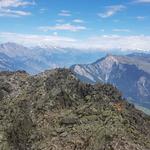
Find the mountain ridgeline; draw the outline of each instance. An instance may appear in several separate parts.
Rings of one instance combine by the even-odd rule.
[[[132,54],[125,56],[108,55],[105,57],[91,64],[83,65],[73,65],[71,68],[72,70],[76,75],[79,79],[87,83],[98,83],[96,82],[108,83],[112,84],[118,88],[123,94],[124,97],[135,104],[137,104],[145,107],[150,108],[150,56],[149,54],[145,54],[135,53],[136,54]]]
[[[150,125],[150,117],[135,108],[134,105],[130,104],[125,100],[122,97],[120,93],[116,88],[109,84],[101,84],[101,83],[93,85],[80,82],[72,72],[71,70],[65,69],[54,69],[56,70],[46,71],[37,75],[32,76],[23,71],[11,72],[1,72],[0,75],[0,149],[3,150],[78,150],[149,150],[150,148]]]
[[[47,69],[52,69],[60,67],[62,68],[64,67],[68,67],[68,68],[72,65],[77,63],[86,63],[94,60],[98,58],[102,55],[102,52],[98,52],[86,53],[80,50],[65,48],[57,47],[53,47],[45,45],[39,45],[35,47],[32,47],[28,46],[28,47],[15,43],[7,42],[9,43],[4,43],[0,44],[0,71],[11,71],[24,70],[31,74],[36,74],[41,72]]]
[[[19,44],[7,42],[7,43],[0,44],[0,71],[7,71],[7,70],[11,71],[24,70],[31,74],[36,74],[45,70],[54,68],[65,67],[69,68],[72,64],[81,63],[78,65],[72,65],[71,69],[81,81],[88,83],[92,83],[93,84],[98,82],[114,84],[118,89],[122,92],[123,96],[136,105],[148,108],[149,110],[150,106],[150,54],[146,53],[134,53],[124,56],[107,55],[106,57],[102,58],[100,57],[104,56],[104,52],[83,52],[78,50],[56,47],[51,47],[46,45],[34,47],[26,47]],[[88,62],[92,62],[97,59],[97,58],[101,58],[92,64],[87,64]],[[79,65],[85,63],[88,65]]]

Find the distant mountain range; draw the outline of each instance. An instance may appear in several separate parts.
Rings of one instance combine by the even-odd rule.
[[[134,53],[122,56],[123,55],[107,55],[105,58],[106,52],[96,52],[98,51],[87,52],[79,50],[56,47],[43,46],[31,47],[26,47],[19,44],[13,43],[7,42],[9,43],[0,44],[0,71],[10,70],[8,71],[24,70],[31,74],[36,74],[43,71],[47,69],[51,69],[61,67],[61,68],[65,67],[69,68],[71,65],[71,70],[76,74],[79,79],[85,82],[95,84],[93,83],[101,82],[106,83],[110,83],[116,86],[123,94],[127,98],[131,101],[138,105],[150,108],[150,54],[140,53]],[[94,61],[97,59],[98,59],[95,63]],[[72,65],[76,63],[78,65]],[[94,63],[89,63],[93,61]],[[86,65],[79,65],[84,64]]]
[[[73,64],[80,63],[84,63],[91,62],[96,59],[105,55],[105,53],[103,52],[87,52],[75,49],[71,49],[65,48],[45,46],[30,47],[26,47],[19,44],[9,42],[7,43],[0,44],[0,70],[7,70],[12,71],[21,70],[25,70],[30,73],[32,74],[36,74],[47,69],[51,69],[61,67],[68,67],[72,65]]]
[[[123,94],[126,98],[132,102],[145,107],[150,108],[150,54],[149,54],[134,53],[126,56],[107,55],[106,57],[105,57],[96,61],[96,62],[89,64],[81,65],[79,64],[71,66],[72,71],[76,74],[79,79],[85,82],[90,83],[98,83],[96,82],[110,83],[117,87]]]
[[[17,70],[25,70],[30,73],[33,74],[43,71],[45,69],[50,68],[54,68],[58,66],[56,65],[60,66],[58,65],[60,64],[55,64],[55,61],[52,60],[52,54],[55,55],[55,48],[52,48],[52,50],[39,47],[30,48],[14,43],[5,43],[0,45],[0,69],[3,70],[8,70],[12,71]],[[53,49],[53,53],[52,51]]]
[[[13,62],[12,59],[3,53],[0,53],[0,69],[1,71],[8,70],[14,70]]]

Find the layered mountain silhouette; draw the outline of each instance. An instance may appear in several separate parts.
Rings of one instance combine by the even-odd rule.
[[[78,64],[71,67],[72,71],[76,74],[79,79],[85,82],[90,83],[98,83],[96,82],[110,83],[117,87],[123,94],[123,96],[127,98],[133,102],[148,108],[150,108],[150,54],[145,54],[136,53],[125,56],[108,55],[105,57],[96,61],[96,62],[89,64],[82,65]]]
[[[57,63],[51,58],[54,56],[51,56],[56,54],[54,53],[56,52],[52,52],[50,48],[48,49],[47,47],[47,49],[39,47],[26,47],[19,44],[8,42],[9,43],[0,44],[0,69],[1,71],[5,70],[14,71],[21,70],[25,70],[30,73],[33,74],[39,73],[39,72],[43,71],[48,68],[53,68],[57,67],[57,64],[59,67],[59,63],[55,64]],[[51,48],[54,50],[52,51],[55,51],[55,48]]]
[[[83,52],[80,50],[66,48],[56,47],[52,47],[45,45],[39,45],[35,47],[28,46],[28,47],[15,43],[7,42],[9,43],[6,43],[0,44],[0,71],[8,70],[11,71],[24,70],[31,74],[36,74],[41,72],[47,69],[51,69],[61,67],[69,67],[73,64],[76,64],[77,62],[81,63],[85,63],[90,62],[98,58],[98,56],[101,56],[101,52],[97,53],[87,53]]]
[[[93,63],[85,65],[74,65],[71,67],[72,71],[76,74],[79,79],[85,82],[95,84],[93,83],[101,82],[106,83],[110,83],[117,87],[123,94],[123,96],[135,104],[149,108],[150,108],[150,65],[150,54],[142,53],[134,53],[124,56],[108,55],[101,59],[100,59]],[[56,47],[41,46],[33,47],[26,47],[19,44],[13,43],[7,42],[9,43],[0,44],[0,71],[7,71],[7,70],[11,71],[24,70],[31,74],[36,74],[45,70],[46,69],[50,69],[54,68],[65,67],[69,68],[73,64],[79,63],[83,64],[84,63],[91,62],[105,55],[102,53],[90,53],[80,52],[76,50]]]
[[[107,84],[100,84],[91,85],[80,82],[70,70],[64,69],[54,69],[56,70],[46,71],[37,75],[32,76],[23,71],[11,72],[1,72],[0,75],[0,150],[35,150],[39,149],[52,150],[149,150],[150,148],[150,125],[150,117],[135,108],[134,106],[123,99],[119,91],[111,85]]]

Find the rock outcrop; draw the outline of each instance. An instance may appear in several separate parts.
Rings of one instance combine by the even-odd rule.
[[[64,69],[55,69],[57,70],[46,71],[40,74],[34,76],[30,76],[25,72],[20,71],[16,72],[1,72],[0,75],[0,149],[3,150],[149,150],[150,148],[150,117],[138,110],[131,104],[124,100],[118,90],[111,85],[107,84],[99,84],[93,85],[81,83],[72,73],[70,70]]]

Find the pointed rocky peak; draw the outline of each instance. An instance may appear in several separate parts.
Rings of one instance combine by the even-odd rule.
[[[113,55],[109,55],[111,54],[108,55],[95,63],[95,67],[96,66],[103,70],[103,72],[108,73],[110,73],[112,69],[113,65],[118,65],[119,64],[119,60],[118,62],[117,56]]]
[[[118,61],[117,56],[109,54],[109,56],[108,54],[105,58],[105,61],[109,61],[111,63],[118,63]]]
[[[118,63],[118,57],[115,55],[111,54],[107,54],[106,56],[102,58],[97,60],[96,62],[92,63],[93,64],[101,64],[102,62],[105,63],[112,63],[110,64],[114,63]]]

